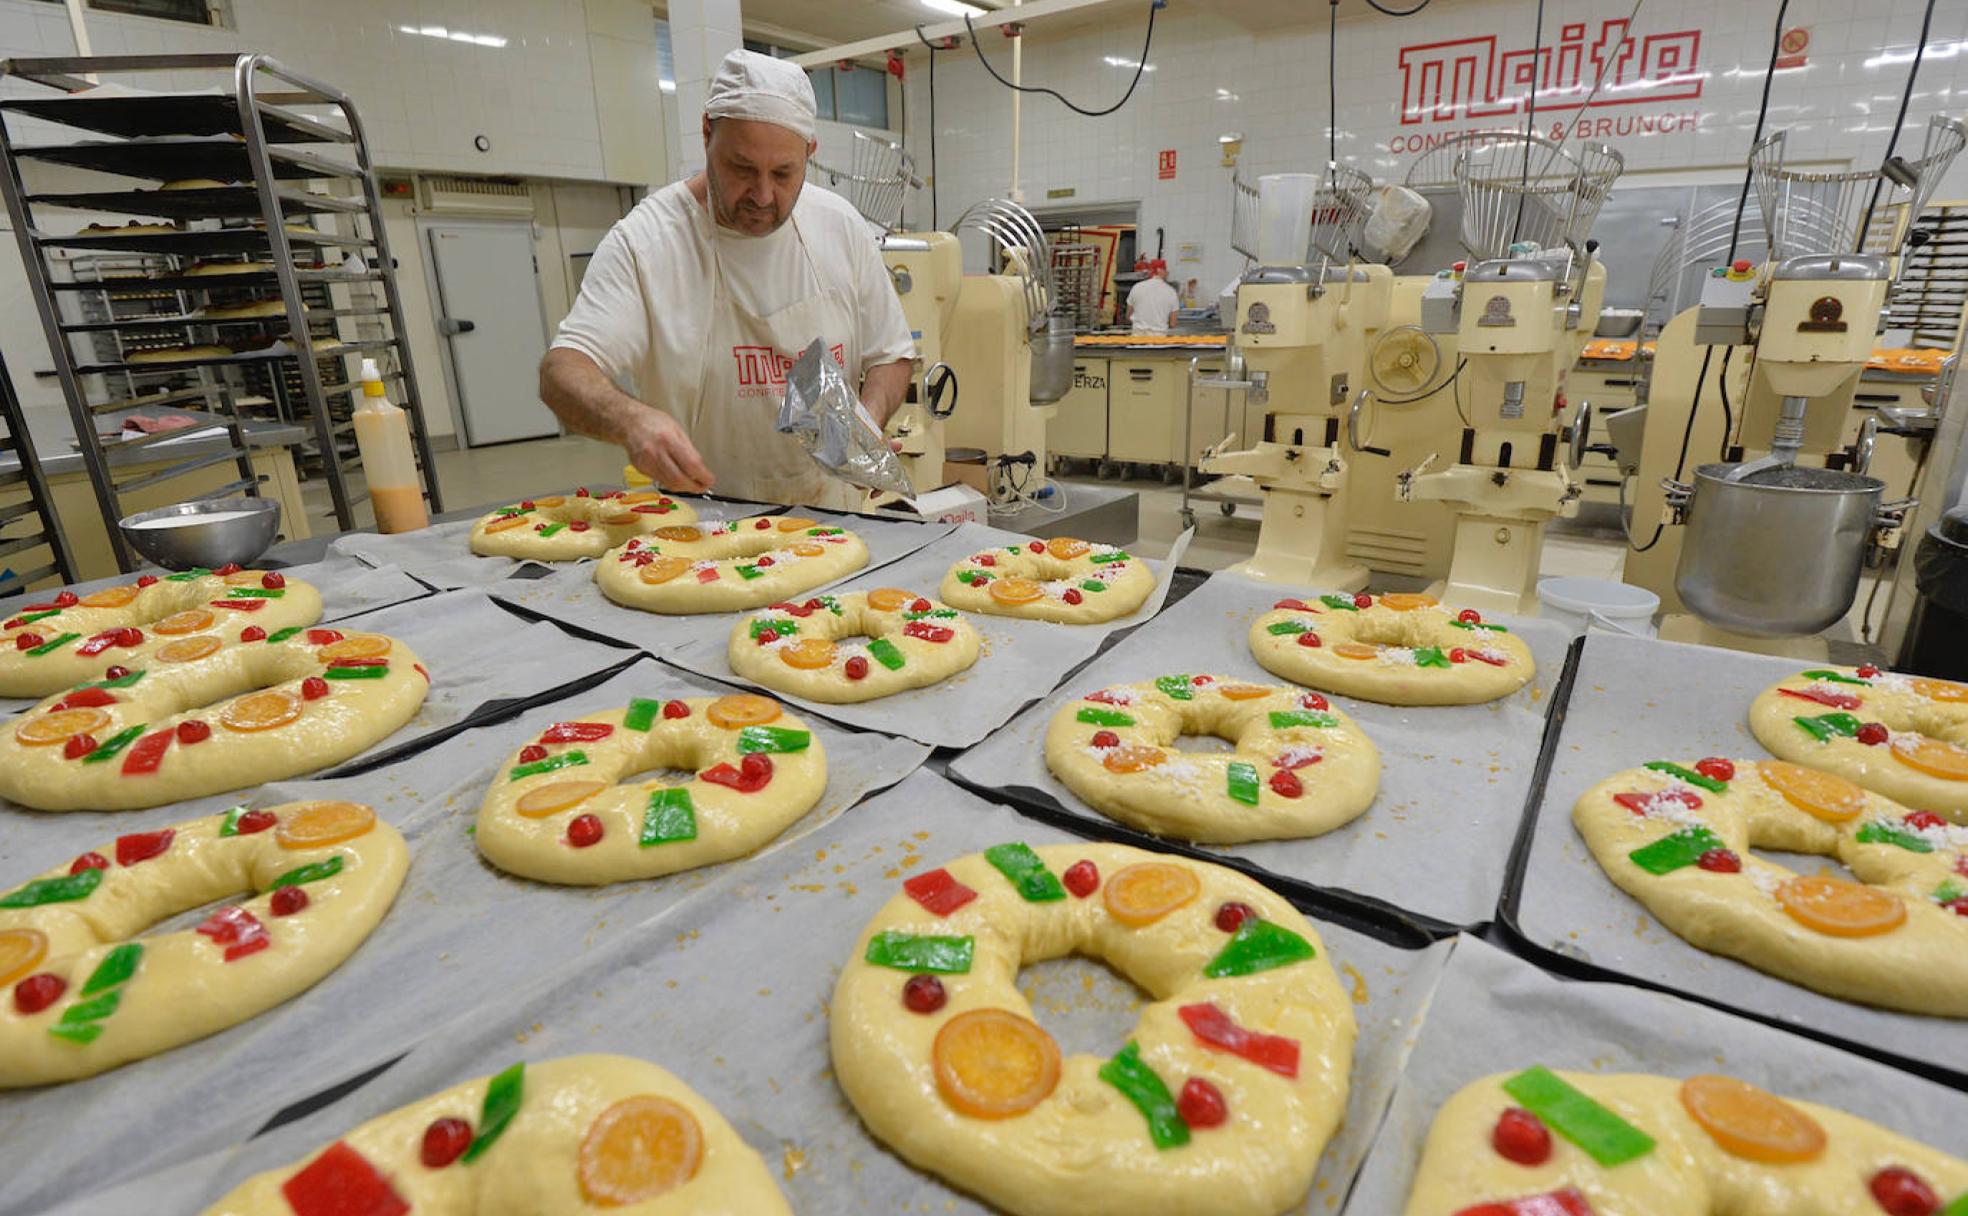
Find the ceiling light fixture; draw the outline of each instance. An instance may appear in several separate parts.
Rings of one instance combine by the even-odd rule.
[[[923,6],[938,12],[957,17],[969,16],[974,17],[985,15],[986,10],[975,5],[964,3],[959,0],[918,0]]]
[[[396,27],[399,32],[494,48],[502,48],[508,45],[509,40],[502,36],[451,30],[443,26],[418,26],[400,25]]]

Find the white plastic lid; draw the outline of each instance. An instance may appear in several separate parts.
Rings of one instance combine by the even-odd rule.
[[[378,382],[382,379],[376,361],[372,358],[365,358],[362,362],[360,374],[360,380],[367,382]]]

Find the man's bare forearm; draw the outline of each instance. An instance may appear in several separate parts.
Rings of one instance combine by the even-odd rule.
[[[652,408],[621,390],[589,355],[567,348],[551,348],[541,363],[539,392],[542,400],[570,432],[620,445],[625,445],[640,415]]]
[[[884,426],[905,397],[912,377],[913,365],[911,360],[899,360],[870,369],[864,377],[861,393],[861,401],[879,426]]]

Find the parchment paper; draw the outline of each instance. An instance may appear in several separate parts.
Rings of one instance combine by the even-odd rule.
[[[1681,1077],[1718,1072],[1741,1078],[1780,1095],[1840,1108],[1947,1151],[1961,1152],[1961,1128],[1968,1125],[1968,1096],[1857,1056],[1667,995],[1615,985],[1561,980],[1478,940],[1462,936],[1435,989],[1407,1066],[1345,1211],[1351,1216],[1393,1216],[1402,1212],[1428,1129],[1440,1105],[1466,1084],[1486,1076],[1542,1064],[1555,1069],[1608,1073],[1644,1072]]]
[[[1381,751],[1383,766],[1379,795],[1366,813],[1340,829],[1312,839],[1201,846],[1212,856],[1292,881],[1367,897],[1451,925],[1479,924],[1492,918],[1531,782],[1551,688],[1560,676],[1570,637],[1547,622],[1507,617],[1499,620],[1532,647],[1538,670],[1532,683],[1504,700],[1476,706],[1399,708],[1334,696],[1334,704],[1355,718]],[[1216,672],[1269,684],[1286,683],[1259,666],[1246,644],[1249,623],[1278,600],[1305,591],[1219,572],[986,741],[954,760],[950,773],[965,783],[1114,828],[1120,826],[1090,808],[1051,775],[1043,756],[1043,735],[1058,706],[1097,688],[1179,672]]]
[[[965,747],[978,743],[1029,702],[1051,690],[1064,674],[1093,656],[1109,636],[1149,621],[1165,603],[1173,570],[1179,565],[1193,530],[1178,537],[1168,559],[1147,562],[1158,574],[1155,588],[1139,610],[1125,617],[1100,625],[1064,625],[978,613],[966,614],[981,637],[981,657],[971,669],[929,687],[859,704],[833,705],[774,694],[854,726],[899,734],[938,746]],[[1026,537],[968,522],[951,534],[879,570],[866,572],[832,588],[843,593],[893,585],[934,597],[951,565],[988,548],[1021,543]],[[695,639],[665,659],[713,678],[759,687],[733,674],[726,659],[729,631],[736,617],[726,617],[723,631]]]
[[[123,1179],[248,1136],[281,1108],[391,1059],[427,1036],[444,1038],[499,1024],[505,1055],[530,1021],[509,1016],[513,994],[531,986],[587,992],[605,983],[624,958],[649,953],[672,932],[653,923],[666,908],[715,883],[730,865],[595,889],[551,886],[507,876],[480,859],[469,834],[487,785],[512,753],[551,722],[626,704],[631,696],[690,696],[715,690],[645,658],[598,686],[493,725],[464,732],[410,761],[341,779],[272,784],[251,796],[250,805],[333,798],[367,802],[405,834],[413,853],[410,873],[391,913],[350,959],[307,994],[211,1038],[69,1085],[0,1093],[0,1141],[9,1147],[8,1175],[0,1191],[0,1214],[37,1212],[89,1182]],[[868,794],[906,777],[928,753],[920,745],[809,720],[829,754],[829,785],[819,804],[769,847],[812,855],[800,841]],[[7,872],[33,873],[100,839],[62,826],[68,840],[34,840]],[[99,1211],[194,1213],[219,1193],[188,1193],[169,1203],[140,1184],[127,1204]],[[200,805],[139,813],[147,828],[214,811],[239,800],[207,799]],[[754,988],[748,980],[731,987],[732,999]]]
[[[866,922],[894,892],[902,858],[919,856],[927,866],[1013,838],[1039,845],[1072,839],[921,772],[813,836],[727,868],[716,882],[585,955],[579,975],[558,975],[434,1030],[409,1057],[349,1098],[262,1138],[60,1210],[97,1216],[167,1210],[194,1212],[253,1172],[304,1157],[357,1123],[441,1088],[510,1064],[587,1051],[643,1055],[674,1071],[721,1111],[773,1169],[794,1210],[805,1216],[891,1212],[982,1213],[989,1209],[900,1161],[866,1132],[831,1078],[826,1008],[840,963]],[[1333,1212],[1379,1120],[1421,1007],[1448,950],[1445,944],[1410,953],[1324,923],[1317,925],[1340,975],[1358,993],[1361,1029],[1346,1122],[1329,1146],[1303,1213]],[[1141,994],[1100,965],[1070,960],[1027,969],[1023,983],[1063,1050],[1112,1054],[1137,1019]]]
[[[607,599],[596,586],[592,562],[582,561],[535,580],[508,580],[494,589],[499,600],[582,631],[667,658],[688,642],[725,636],[736,614],[723,613],[671,616],[622,607]],[[801,516],[818,520],[825,526],[851,528],[861,536],[869,550],[869,564],[849,577],[856,577],[879,569],[949,534],[957,525],[871,519],[860,516],[801,508]]]
[[[1570,812],[1581,793],[1613,773],[1654,760],[1719,755],[1743,759],[1769,756],[1748,729],[1748,709],[1754,697],[1779,679],[1811,665],[1796,659],[1596,633],[1587,637],[1533,836],[1513,926],[1536,946],[1626,976],[1968,1076],[1968,1022],[1875,1009],[1828,997],[1687,944],[1611,883],[1571,825]],[[1806,873],[1839,870],[1833,859],[1772,857]]]

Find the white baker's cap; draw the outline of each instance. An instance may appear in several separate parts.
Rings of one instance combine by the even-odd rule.
[[[791,130],[810,142],[815,138],[817,108],[812,86],[804,70],[793,63],[739,48],[727,54],[711,83],[704,114],[710,119],[733,118],[771,123]]]

